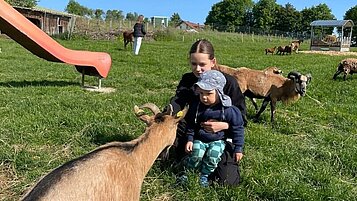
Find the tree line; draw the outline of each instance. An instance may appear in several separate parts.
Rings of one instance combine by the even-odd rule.
[[[223,0],[213,5],[206,19],[205,24],[219,31],[235,31],[236,27],[250,27],[267,31],[278,30],[288,32],[305,32],[309,33],[311,28],[310,23],[316,20],[332,20],[336,19],[328,5],[324,3],[321,3],[315,6],[308,8],[307,7],[299,11],[291,4],[280,5],[276,3],[276,0],[260,0],[255,3],[251,0]],[[357,25],[357,5],[345,12],[344,19],[348,19],[353,20],[355,25]],[[357,35],[357,29],[355,29],[355,35]]]
[[[207,16],[204,24],[212,29],[220,31],[228,31],[232,32],[239,31],[239,28],[244,27],[248,27],[255,29],[263,30],[268,33],[272,32],[275,30],[286,32],[299,33],[310,33],[310,22],[317,20],[331,20],[336,19],[328,5],[323,3],[307,8],[307,7],[299,11],[291,4],[280,5],[276,3],[276,0],[259,0],[255,4],[253,0],[222,0],[212,6]],[[92,9],[81,5],[74,0],[70,0],[65,9],[69,13],[96,19],[105,20],[125,20],[134,21],[138,18],[138,13],[127,13],[124,17],[124,11],[115,9],[104,11],[101,9]],[[345,12],[344,19],[348,19],[353,21],[355,25],[353,31],[353,36],[357,37],[357,5],[356,5]],[[4,0],[13,5],[28,7],[33,7],[37,5],[38,0]],[[175,26],[182,21],[178,13],[173,13],[169,21],[169,26]],[[147,17],[144,21],[148,21]]]

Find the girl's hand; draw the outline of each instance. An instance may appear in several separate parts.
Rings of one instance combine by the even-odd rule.
[[[228,129],[229,128],[229,124],[226,122],[221,122],[214,120],[209,120],[205,122],[200,123],[202,124],[201,125],[205,131],[209,132],[214,133],[224,130]]]
[[[192,151],[193,146],[193,142],[190,141],[186,143],[185,150],[186,153],[191,153]]]
[[[243,157],[243,153],[235,153],[235,160],[236,162],[240,161]]]

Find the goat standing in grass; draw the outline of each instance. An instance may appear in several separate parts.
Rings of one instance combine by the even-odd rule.
[[[130,42],[131,49],[132,49],[134,37],[133,34],[135,32],[131,31],[124,31],[123,34],[124,48],[126,49],[127,46]]]
[[[297,72],[290,72],[288,75],[288,79],[279,74],[277,70],[272,67],[266,69],[262,71],[245,68],[244,67],[236,69],[221,65],[216,69],[231,75],[235,77],[244,95],[250,98],[257,112],[255,116],[256,121],[260,117],[261,113],[266,109],[268,103],[270,103],[271,109],[271,122],[274,122],[274,115],[277,101],[282,101],[283,103],[287,103],[297,101],[300,97],[305,95],[306,91],[306,87],[311,80],[311,74],[303,75]],[[261,107],[259,111],[256,103],[253,98],[264,99]]]
[[[145,176],[162,150],[166,147],[171,146],[175,140],[177,125],[180,120],[185,116],[186,109],[180,117],[176,117],[166,114],[159,113],[159,109],[154,104],[147,104],[143,106],[150,109],[154,112],[155,116],[144,115],[142,110],[135,106],[135,112],[138,117],[148,125],[144,133],[140,137],[129,142],[116,142],[108,143],[85,155],[66,163],[52,171],[39,181],[22,199],[24,201],[44,200],[49,201],[105,201],[109,200],[134,201],[138,201],[140,197],[141,186]],[[169,109],[168,113],[172,113]]]
[[[256,121],[260,117],[261,113],[266,109],[268,103],[270,103],[271,111],[271,122],[274,123],[274,117],[276,105],[277,101],[281,101],[284,103],[288,103],[297,101],[301,97],[299,96],[304,96],[306,92],[306,88],[308,84],[311,80],[311,75],[307,74],[308,75],[302,75],[297,72],[290,72],[287,79],[279,75],[269,74],[268,79],[264,82],[257,82],[257,88],[259,89],[255,95],[260,98],[264,98],[262,105],[260,109],[257,113],[255,117]]]
[[[292,55],[291,54],[293,46],[293,44],[292,44],[288,46],[279,46],[277,49],[277,50],[276,54],[283,55],[285,55],[286,52],[286,56],[288,54]]]
[[[302,42],[304,41],[302,40],[293,40],[291,44],[292,48],[292,51],[295,51],[295,53],[298,53],[298,51]]]
[[[273,55],[274,54],[277,47],[276,46],[272,48],[266,48],[265,51],[266,56],[269,52],[270,53]]]
[[[250,99],[257,113],[258,109],[259,109],[255,99],[256,98],[249,89],[250,89],[250,82],[251,80],[254,84],[254,80],[258,80],[263,78],[261,77],[266,77],[268,73],[269,74],[282,74],[282,71],[277,67],[268,67],[263,70],[257,70],[244,67],[236,68],[237,69],[226,66],[222,65],[217,65],[217,70],[231,75],[236,78],[236,79],[243,94]],[[246,81],[247,76],[248,77],[252,78],[248,80],[250,80],[250,81]]]

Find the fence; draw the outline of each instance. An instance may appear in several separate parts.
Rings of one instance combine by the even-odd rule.
[[[135,21],[121,20],[113,20],[107,21],[103,20],[91,19],[81,17],[77,17],[74,21],[75,21],[75,25],[71,34],[75,34],[82,35],[86,36],[87,38],[96,39],[112,40],[118,37],[123,31],[128,30],[132,30],[132,28],[136,22]],[[273,42],[276,41],[284,41],[288,39],[305,39],[310,37],[305,34],[301,33],[286,32],[278,31],[268,31],[254,28],[250,27],[234,27],[231,32],[219,32],[220,33],[236,33],[236,39],[242,42],[250,40],[254,42],[269,41]],[[173,27],[163,28],[165,27],[155,27],[149,22],[145,24],[146,30],[148,34],[146,39],[150,39],[155,36],[161,39],[168,40],[174,40],[178,41],[185,40],[195,40],[199,34],[192,32],[187,32],[184,30],[180,30]],[[204,29],[199,31],[201,33],[205,32],[208,33],[217,32],[217,31],[211,29],[210,26],[206,26]],[[220,36],[224,38],[224,34]]]

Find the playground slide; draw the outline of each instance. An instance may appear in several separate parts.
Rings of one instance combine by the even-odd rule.
[[[54,40],[15,9],[3,0],[0,0],[0,30],[28,50],[39,57],[48,60],[48,61],[59,62],[75,65],[77,71],[86,75],[96,76],[102,78],[106,78],[109,72],[111,65],[111,58],[108,53],[100,52],[81,51],[68,49],[64,47]]]

